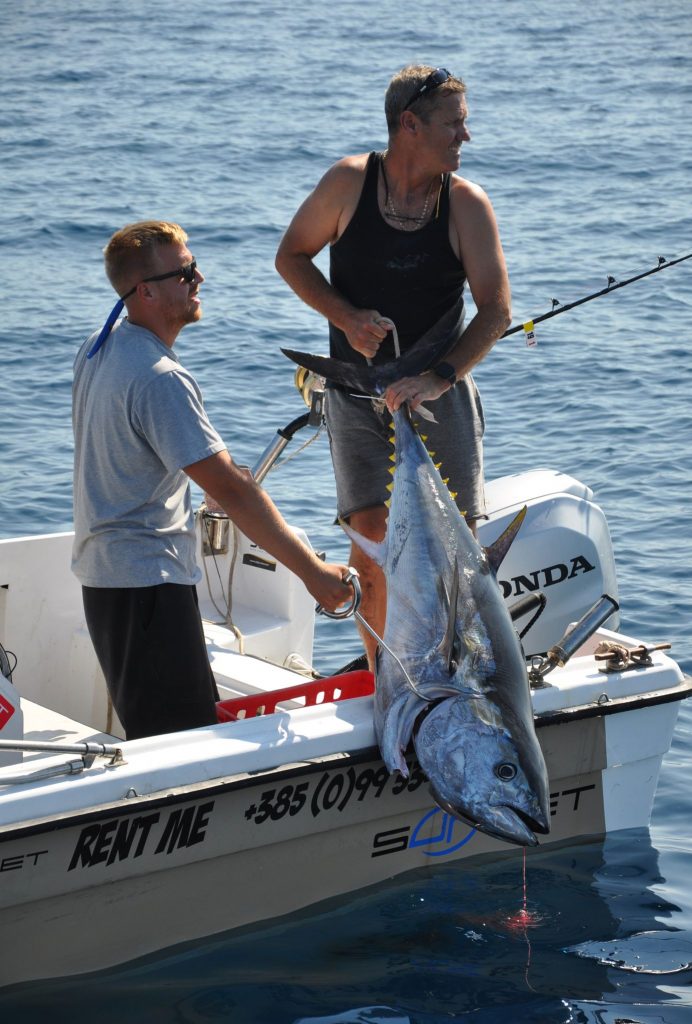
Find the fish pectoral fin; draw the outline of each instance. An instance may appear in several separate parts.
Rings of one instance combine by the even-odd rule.
[[[379,719],[380,724],[377,728],[379,745],[382,758],[389,772],[399,772],[403,777],[408,778],[409,770],[405,758],[405,752],[411,739],[416,719],[425,706],[424,702],[408,691],[403,693],[387,708],[382,710],[381,716],[376,713],[376,727]],[[376,694],[376,712],[378,699]]]
[[[517,533],[523,522],[527,513],[527,506],[524,506],[515,517],[499,537],[490,545],[484,549],[489,564],[494,574],[496,574],[509,549],[515,538]]]
[[[339,518],[339,523],[352,541],[360,547],[362,551],[380,567],[384,566],[386,560],[387,548],[387,535],[382,542],[377,542],[365,537],[353,529],[343,520]]]
[[[438,582],[438,593],[441,589],[440,600],[447,605],[448,613],[447,622],[444,635],[439,645],[438,650],[446,665],[448,673],[452,676],[458,667],[461,650],[461,638],[456,627],[457,617],[457,608],[459,596],[459,563],[455,560],[450,592],[449,593],[443,579]]]

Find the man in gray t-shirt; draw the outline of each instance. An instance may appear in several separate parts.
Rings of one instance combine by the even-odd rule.
[[[87,625],[115,707],[128,739],[214,723],[216,690],[206,652],[194,585],[200,576],[195,557],[194,523],[188,479],[192,479],[225,510],[242,531],[299,576],[317,601],[332,611],[351,597],[343,580],[347,567],[325,564],[289,528],[276,507],[247,470],[237,467],[204,411],[200,389],[172,351],[180,329],[202,317],[198,288],[204,279],[186,245],[187,235],[177,224],[148,220],[127,226],[113,236],[104,252],[107,276],[121,298],[100,334],[91,336],[79,351],[74,364],[73,423],[75,441],[73,570],[82,584]],[[128,317],[113,326],[124,304]]]

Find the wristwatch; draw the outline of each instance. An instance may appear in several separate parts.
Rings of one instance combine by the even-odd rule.
[[[448,382],[452,387],[456,382],[457,378],[455,369],[450,363],[442,361],[430,369],[435,375]]]

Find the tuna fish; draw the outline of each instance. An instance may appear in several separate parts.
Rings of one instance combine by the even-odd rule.
[[[343,523],[346,532],[384,572],[387,585],[386,627],[376,660],[375,727],[382,757],[389,771],[408,775],[405,752],[411,740],[436,802],[442,809],[496,838],[523,845],[537,845],[536,833],[549,833],[548,779],[542,752],[536,738],[527,669],[521,648],[495,574],[523,519],[525,508],[498,540],[486,551],[478,544],[411,422],[407,407],[394,413],[395,447],[394,479],[386,535],[380,544],[367,539]],[[292,352],[290,356],[320,373],[320,358]]]
[[[498,838],[526,845],[536,845],[535,832],[549,832],[548,782],[544,761],[535,733],[528,676],[521,647],[494,574],[520,525],[523,512],[487,552],[480,548],[403,409],[394,414],[396,445],[394,480],[386,538],[378,545],[345,526],[348,535],[383,569],[387,583],[387,613],[383,647],[379,648],[376,676],[375,725],[382,756],[389,770],[408,774],[404,754],[411,737],[420,764],[429,781],[434,799],[443,809]]]

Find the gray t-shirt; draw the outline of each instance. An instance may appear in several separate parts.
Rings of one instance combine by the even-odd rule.
[[[151,332],[124,319],[118,324],[100,351],[90,361],[85,357],[96,335],[92,335],[81,348],[74,363],[73,424],[75,443],[74,484],[74,536],[72,568],[82,585],[94,587],[135,587],[171,583],[194,584],[201,576],[195,557],[194,525],[188,476],[181,469],[225,449],[225,444],[209,421],[203,407],[201,393],[193,377],[179,363],[174,352]]]

